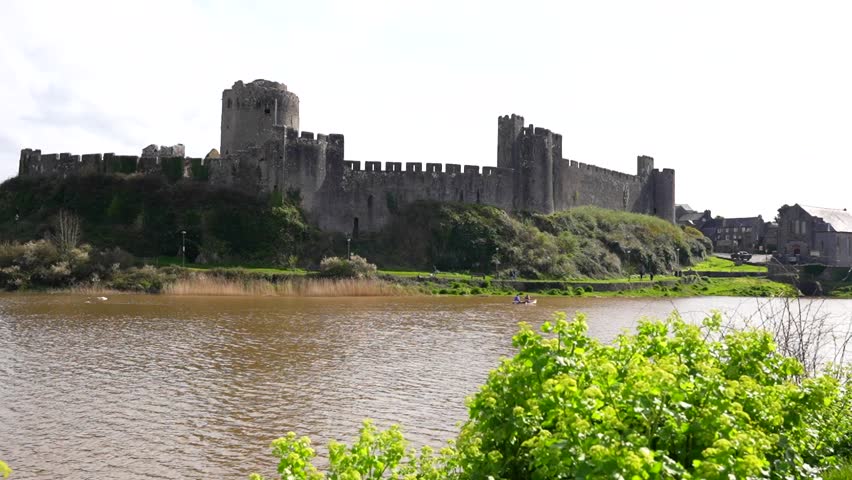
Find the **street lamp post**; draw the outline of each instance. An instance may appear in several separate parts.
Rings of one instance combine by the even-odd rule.
[[[347,260],[351,260],[351,247],[350,249],[351,242],[351,238],[349,237],[348,236],[346,240],[347,242]]]
[[[676,266],[679,271],[680,265],[680,260],[679,256],[680,248],[678,247],[676,247]]]
[[[497,247],[496,249],[495,247],[494,264],[495,265],[494,276],[496,277],[499,270],[499,263],[500,265],[499,256],[499,247]]]
[[[182,237],[182,246],[181,250],[182,258],[182,266],[185,267],[185,261],[186,257],[185,252],[185,240],[186,232],[187,231],[183,230],[181,231]]]

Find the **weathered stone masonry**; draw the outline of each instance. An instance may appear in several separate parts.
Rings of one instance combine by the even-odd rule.
[[[322,229],[356,234],[363,231],[374,231],[387,223],[394,212],[406,203],[424,199],[493,205],[506,210],[550,213],[584,204],[655,215],[674,223],[675,209],[674,170],[655,170],[652,157],[640,156],[637,160],[637,175],[630,175],[562,158],[562,136],[546,129],[524,124],[523,117],[512,115],[498,118],[497,167],[464,166],[452,163],[385,162],[344,161],[344,136],[337,134],[323,135],[299,130],[299,99],[282,84],[263,80],[247,83],[239,82],[222,93],[221,157],[212,153],[205,159],[182,158],[183,147],[147,147],[142,157],[93,154],[80,156],[65,154],[42,155],[39,150],[24,149],[21,153],[19,175],[61,175],[95,173],[154,174],[161,172],[172,178],[185,177],[262,194],[298,192],[308,215]]]

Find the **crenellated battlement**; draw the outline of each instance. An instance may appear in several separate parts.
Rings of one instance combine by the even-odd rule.
[[[19,176],[61,176],[100,174],[151,175],[163,174],[173,180],[181,178],[189,178],[206,181],[207,177],[205,159],[176,156],[172,157],[125,155],[117,155],[113,153],[94,153],[79,155],[68,153],[58,153],[44,154],[38,149],[22,149],[19,165]]]
[[[490,174],[495,170],[499,170],[495,167],[483,167],[480,174],[480,166],[476,165],[445,164],[435,163],[429,163],[425,164],[417,162],[397,162],[385,162],[383,167],[381,162],[375,161],[364,161],[347,160],[342,163],[344,163],[345,170],[352,171],[361,171],[375,173],[422,173],[450,175],[485,175]],[[509,169],[499,169],[509,171]],[[364,165],[363,171],[362,164]]]
[[[628,182],[641,182],[641,178],[639,176],[608,169],[591,164],[587,164],[573,160],[563,159],[562,162],[570,168],[581,169],[594,172],[601,175],[609,176],[615,179]]]

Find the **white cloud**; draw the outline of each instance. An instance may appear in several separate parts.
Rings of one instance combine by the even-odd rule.
[[[658,166],[677,169],[677,200],[727,216],[771,214],[784,202],[850,207],[847,184],[852,148],[847,139],[852,126],[852,68],[846,60],[852,34],[845,24],[852,10],[845,2],[711,2],[448,2],[325,1],[321,2],[179,2],[87,2],[5,1],[0,10],[0,179],[16,174],[18,149],[27,146],[49,151],[138,153],[147,143],[185,143],[190,154],[201,156],[218,144],[221,91],[237,80],[270,79],[284,82],[301,97],[302,128],[318,133],[345,133],[348,159],[493,164],[496,156],[496,116],[507,113],[523,114],[529,122],[563,133],[565,157],[633,173],[637,154],[654,155]]]

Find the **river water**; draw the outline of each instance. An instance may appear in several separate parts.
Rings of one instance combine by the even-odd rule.
[[[0,295],[0,457],[14,468],[14,479],[61,478],[69,479],[246,478],[253,470],[271,476],[277,463],[268,453],[268,442],[290,431],[309,436],[321,447],[330,439],[351,441],[364,417],[373,418],[380,427],[400,422],[412,444],[440,446],[456,434],[458,422],[466,420],[465,397],[474,393],[501,356],[512,356],[511,338],[521,320],[537,325],[551,317],[554,311],[586,312],[591,335],[607,341],[643,316],[662,318],[675,310],[696,321],[713,308],[733,316],[753,314],[763,300],[713,297],[679,299],[541,298],[537,307],[515,306],[500,298],[316,298],[115,296],[104,301],[77,295]],[[828,300],[820,308],[840,323],[852,320],[852,301]]]

